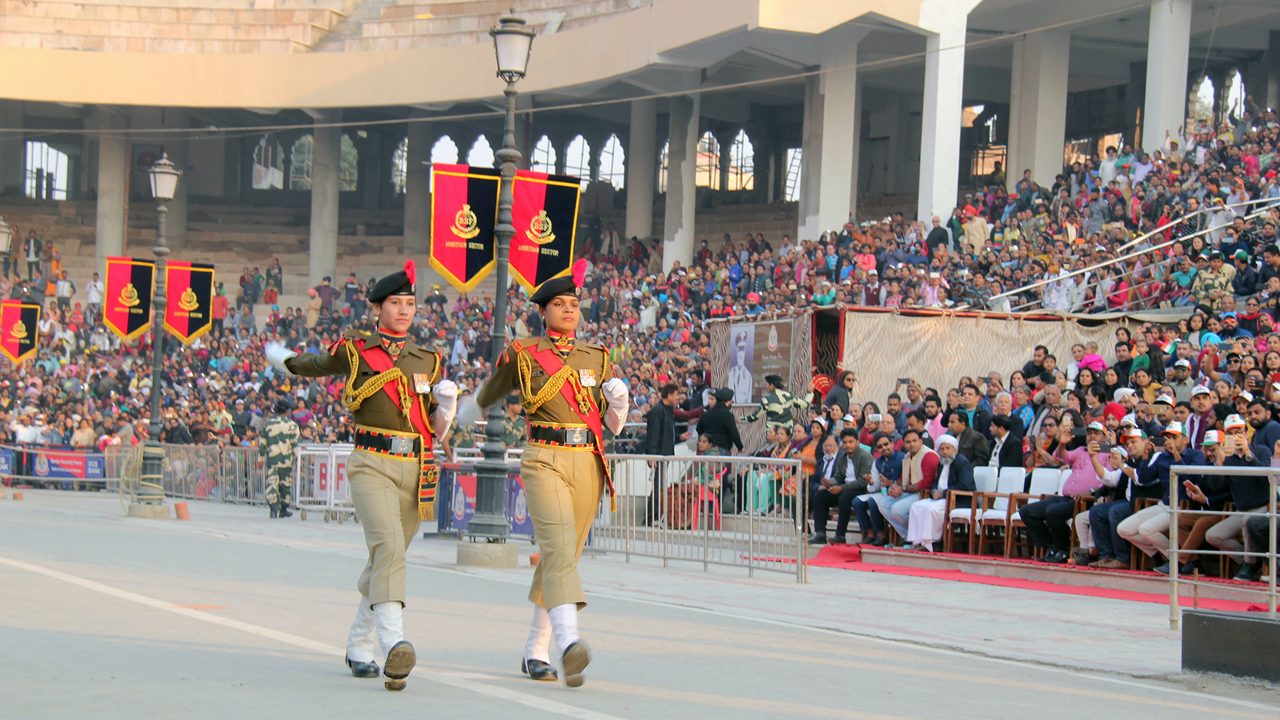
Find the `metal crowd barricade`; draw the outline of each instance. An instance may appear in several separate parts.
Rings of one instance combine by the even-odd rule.
[[[300,510],[300,518],[305,521],[310,511],[321,512],[325,523],[334,520],[341,523],[349,516],[354,517],[355,513],[346,472],[347,461],[354,448],[352,444],[300,444],[295,451],[295,474],[294,503]]]
[[[705,570],[714,565],[746,568],[749,577],[758,569],[793,574],[799,583],[807,582],[807,483],[798,460],[750,457],[619,455],[609,457],[616,494],[616,510],[611,509],[609,498],[604,498],[588,546],[591,552],[621,552],[629,562],[633,555],[661,559],[665,567],[672,561],[701,562]]]
[[[0,477],[6,484],[25,483],[65,490],[100,489],[114,483],[119,477],[119,473],[111,474],[111,465],[106,454],[95,450],[79,449],[61,446],[21,445],[0,445]]]
[[[1177,465],[1170,468],[1169,483],[1169,497],[1166,501],[1170,518],[1168,558],[1170,570],[1169,607],[1171,629],[1179,629],[1180,623],[1179,584],[1206,585],[1204,581],[1179,577],[1179,564],[1188,556],[1206,556],[1210,557],[1241,556],[1248,560],[1265,560],[1268,578],[1265,586],[1260,588],[1233,586],[1233,590],[1267,595],[1267,616],[1274,621],[1277,616],[1277,490],[1280,467],[1207,466]],[[1248,518],[1266,517],[1267,546],[1265,552],[1256,550],[1236,552],[1213,549],[1183,550],[1179,548],[1179,517],[1187,515],[1241,516]],[[1232,511],[1218,510],[1188,510],[1179,508],[1180,476],[1215,476],[1231,478],[1250,478],[1265,479],[1268,485],[1268,500],[1265,512],[1250,512],[1251,508],[1236,508]],[[1245,528],[1242,533],[1247,537],[1249,531]]]

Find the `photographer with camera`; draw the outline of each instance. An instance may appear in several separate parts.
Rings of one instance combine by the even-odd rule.
[[[1094,545],[1098,551],[1098,559],[1089,565],[1105,569],[1128,569],[1130,562],[1130,547],[1128,541],[1119,534],[1118,529],[1121,523],[1133,513],[1133,501],[1139,498],[1159,499],[1167,496],[1169,467],[1172,463],[1172,455],[1155,447],[1142,430],[1133,427],[1125,433],[1124,438],[1129,458],[1118,470],[1106,473],[1103,483],[1116,489],[1113,501],[1097,503],[1088,513],[1090,529]]]
[[[1214,453],[1213,464],[1220,467],[1268,467],[1271,463],[1273,448],[1260,445],[1251,445],[1246,433],[1247,425],[1244,419],[1234,414],[1227,417],[1223,424],[1226,436]],[[1233,553],[1232,557],[1242,564],[1235,578],[1241,580],[1256,580],[1260,573],[1258,564],[1251,558],[1238,554],[1245,550],[1243,537],[1247,515],[1230,515],[1209,529],[1205,536],[1209,543],[1220,550]],[[1223,477],[1236,510],[1251,513],[1261,513],[1267,510],[1269,484],[1267,478],[1260,476],[1248,477]]]
[[[1167,554],[1169,543],[1168,534],[1170,523],[1166,494],[1159,503],[1133,513],[1116,528],[1120,536],[1149,556]],[[1189,439],[1182,424],[1174,421],[1160,433],[1164,440],[1162,451],[1171,457],[1170,465],[1207,465],[1206,457],[1198,450],[1189,446]],[[1179,489],[1179,497],[1185,497],[1185,490]]]

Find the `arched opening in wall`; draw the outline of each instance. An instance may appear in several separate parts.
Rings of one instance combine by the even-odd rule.
[[[430,164],[457,164],[459,160],[459,149],[457,145],[448,135],[444,135],[435,142],[431,149],[430,158]],[[429,181],[431,190],[434,190],[434,173]]]
[[[657,181],[659,193],[665,193],[668,188],[669,142],[665,141],[659,155],[658,172],[658,177]]]
[[[720,149],[718,141],[710,131],[703,133],[698,142],[696,150],[695,182],[696,186],[720,189]]]
[[[407,181],[408,148],[409,140],[407,136],[400,141],[392,155],[390,180],[395,194],[402,195],[406,193]]]
[[[467,154],[467,164],[474,167],[481,167],[490,168],[495,167],[495,156],[492,147],[487,139],[484,135],[480,135],[472,145]]]
[[[798,202],[801,190],[803,148],[787,148],[785,155],[785,168],[783,194],[784,200],[788,202]]]
[[[25,177],[25,193],[28,198],[51,200],[67,200],[67,180],[70,168],[70,160],[68,154],[44,142],[38,141],[27,141],[26,146]]]
[[[556,162],[558,157],[553,143],[547,135],[543,135],[535,144],[531,155],[530,170],[551,174],[555,173]]]
[[[610,184],[616,189],[625,189],[625,153],[616,134],[611,134],[607,141],[605,142],[600,154],[599,179]]]
[[[579,178],[582,187],[584,190],[590,181],[590,167],[591,149],[589,144],[581,134],[571,140],[566,149],[565,166],[565,174]]]
[[[754,149],[750,139],[744,129],[740,129],[733,141],[730,151],[730,159],[728,185],[728,191],[742,191],[754,189]]]
[[[355,192],[358,188],[358,176],[359,152],[351,138],[345,134],[341,138],[340,143],[339,186],[340,192]]]
[[[254,147],[252,155],[252,166],[251,189],[256,190],[280,190],[284,188],[284,174],[285,160],[283,147],[275,137],[270,135],[263,135]]]
[[[1198,124],[1212,126],[1214,115],[1213,111],[1214,107],[1215,87],[1213,81],[1206,75],[1197,85],[1193,86],[1193,90],[1188,114],[1189,118],[1196,120]]]
[[[311,190],[311,177],[314,146],[314,138],[310,133],[298,138],[291,146],[289,158],[289,190]]]
[[[1225,106],[1222,110],[1222,116],[1227,119],[1234,117],[1238,119],[1242,117],[1245,105],[1246,89],[1244,85],[1244,78],[1239,70],[1235,69],[1228,77],[1228,86],[1226,91]]]

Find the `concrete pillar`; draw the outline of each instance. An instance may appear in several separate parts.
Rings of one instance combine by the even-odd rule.
[[[24,192],[25,141],[21,134],[0,136],[0,195],[21,196]],[[17,101],[0,101],[0,127],[11,128],[23,128],[23,104]]]
[[[865,31],[832,33],[821,39],[821,61],[824,71],[813,83],[806,85],[802,138],[803,147],[801,192],[798,237],[802,239],[817,239],[824,230],[839,230],[856,210],[859,148],[861,131],[857,69],[857,46]]]
[[[111,133],[127,128],[127,115],[117,110],[103,107],[97,110],[97,128],[105,133],[98,140],[96,220],[95,225],[96,241],[95,245],[96,267],[105,267],[105,257],[117,256],[125,254],[126,220],[126,200],[129,183],[128,141],[122,136]]]
[[[1033,180],[1045,187],[1052,186],[1055,175],[1062,172],[1066,124],[1067,83],[1069,64],[1070,32],[1065,30],[1032,33],[1014,40],[1010,103],[1011,117],[1007,176],[1011,189],[1020,180],[1024,169],[1031,169]]]
[[[653,234],[652,226],[657,155],[657,105],[654,99],[640,99],[631,102],[629,137],[626,158],[626,220],[624,233],[628,237],[650,238]]]
[[[430,172],[428,162],[433,141],[431,124],[423,122],[409,123],[407,131],[408,141],[406,164],[406,180],[404,204],[404,239],[402,249],[405,254],[415,258],[417,265],[425,270],[428,266],[425,260],[429,248],[430,198],[429,194]]]
[[[339,172],[341,128],[316,126],[313,130],[314,141],[311,180],[311,210],[309,260],[310,286],[318,285],[324,276],[336,275],[340,186]],[[340,119],[340,113],[325,113],[316,119],[322,122],[332,122]]]
[[[352,138],[355,142],[359,153],[357,186],[361,199],[361,205],[367,211],[377,210],[380,204],[382,189],[387,174],[383,162],[384,148],[390,146],[393,150],[395,146],[385,142],[381,130],[369,131],[363,142],[356,135]]]
[[[811,77],[805,80],[802,122],[802,148],[798,205],[798,221],[797,240],[818,240],[822,231],[818,216],[818,200],[821,183],[821,159],[823,148],[823,97],[819,90],[819,78]]]
[[[1188,101],[1187,78],[1193,0],[1152,0],[1151,5],[1147,52],[1147,66],[1142,138],[1144,149],[1149,151],[1166,146],[1166,137],[1181,136],[1184,130]]]
[[[730,174],[732,166],[732,145],[736,135],[736,130],[714,134],[719,147],[719,181],[716,188],[721,191],[728,191],[730,187]]]
[[[1263,64],[1265,76],[1261,86],[1256,92],[1252,92],[1257,103],[1267,108],[1274,109],[1280,109],[1280,31],[1271,31],[1269,35],[1268,49],[1264,57]]]
[[[926,41],[926,54],[923,104],[917,218],[927,223],[933,214],[946,218],[957,203],[960,154],[960,129],[963,100],[965,49],[968,12],[978,4],[978,0],[922,0],[920,25],[931,31]]]
[[[667,186],[664,227],[663,268],[668,271],[677,260],[687,266],[693,261],[694,237],[697,144],[699,137],[700,96],[694,95],[669,98],[669,140]]]
[[[1146,149],[1141,134],[1142,129],[1140,119],[1145,91],[1146,66],[1144,61],[1130,63],[1129,81],[1126,87],[1125,94],[1124,137],[1133,143],[1135,149],[1141,148]]]

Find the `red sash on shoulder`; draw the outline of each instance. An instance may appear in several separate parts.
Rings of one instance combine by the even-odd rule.
[[[605,458],[603,428],[601,413],[593,397],[587,392],[589,410],[586,414],[580,410],[575,392],[570,382],[566,381],[561,385],[560,394],[566,401],[569,407],[587,426],[592,431],[594,442],[594,450],[600,459],[603,469],[606,484],[611,498],[614,492],[609,465]],[[524,348],[548,375],[553,375],[565,366],[565,362],[553,349],[539,350],[532,348]]]
[[[357,342],[357,349],[364,360],[375,372],[380,373],[390,370],[394,367],[394,362],[389,354],[380,345],[374,346],[366,346],[362,340]],[[431,438],[431,432],[422,407],[422,403],[411,401],[409,417],[411,423],[417,432],[422,436],[425,448],[430,446]],[[400,408],[399,380],[391,380],[382,386],[382,390],[391,398],[396,407]],[[416,393],[411,387],[409,397],[415,397]]]

